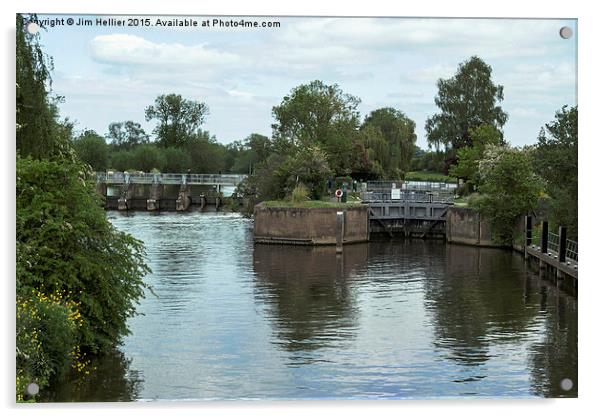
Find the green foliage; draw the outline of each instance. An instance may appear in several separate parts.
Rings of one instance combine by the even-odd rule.
[[[535,152],[535,170],[545,181],[546,192],[550,197],[551,220],[555,227],[562,225],[566,226],[569,237],[576,239],[578,235],[578,112],[577,107],[568,108],[565,106],[556,113],[555,120],[547,124],[541,130]]]
[[[109,148],[104,139],[92,130],[87,130],[78,138],[73,142],[73,146],[80,160],[88,164],[96,171],[104,171],[108,166]]]
[[[132,121],[126,121],[124,122],[115,122],[110,124],[108,129],[109,131],[107,137],[111,142],[112,145],[117,149],[130,149],[138,145],[149,143],[149,137],[139,123],[136,123]]]
[[[117,151],[111,151],[110,156],[109,168],[118,171],[125,171],[136,167],[135,166],[133,155],[133,151],[125,150],[119,150]]]
[[[485,124],[493,126],[500,132],[508,117],[499,104],[503,99],[503,87],[499,85],[495,86],[491,80],[491,67],[478,57],[474,56],[467,61],[460,64],[455,76],[447,80],[440,79],[437,84],[439,91],[435,101],[441,112],[427,119],[425,127],[429,144],[455,150],[471,145],[469,130]]]
[[[172,147],[169,147],[162,150],[162,159],[163,163],[162,168],[162,172],[166,172],[175,173],[186,172],[190,168],[191,164],[191,157],[184,149]]]
[[[410,165],[414,150],[416,140],[415,127],[415,123],[402,112],[393,108],[382,108],[371,112],[365,119],[362,129],[369,127],[375,127],[382,135],[371,137],[366,144],[368,149],[372,150],[371,156],[373,160],[377,161],[384,172],[384,176],[391,178],[403,178],[404,173],[410,170]]]
[[[199,173],[219,173],[225,170],[225,163],[227,152],[226,148],[216,140],[215,136],[210,136],[209,131],[199,131],[193,135],[184,143],[183,148],[190,156],[191,160],[190,168],[192,172]]]
[[[479,180],[478,174],[479,162],[483,157],[486,147],[489,145],[500,146],[503,142],[501,134],[494,126],[488,125],[483,125],[469,130],[469,134],[471,145],[460,148],[457,152],[458,159],[458,163],[450,167],[449,171],[449,175],[454,177],[463,179],[467,181],[468,186],[472,189],[476,186],[478,186]]]
[[[161,95],[156,98],[154,105],[148,106],[145,110],[146,121],[157,120],[157,125],[154,131],[160,145],[165,147],[172,146],[183,146],[202,124],[209,113],[209,108],[205,103],[184,99],[181,95],[175,94],[170,94],[166,95]]]
[[[300,203],[308,200],[309,198],[309,192],[307,188],[302,184],[298,184],[293,190],[291,194],[291,201],[295,203]]]
[[[418,148],[415,152],[411,162],[411,171],[418,171],[435,172],[443,174],[445,167],[445,153],[436,151],[424,151]]]
[[[479,175],[481,179],[480,194],[479,199],[473,203],[477,209],[491,220],[494,239],[501,244],[511,244],[514,237],[514,229],[519,217],[536,208],[542,188],[541,180],[534,174],[532,152],[528,149],[521,149],[489,145],[485,151],[484,156],[479,165]]]
[[[276,143],[279,152],[288,152],[291,147],[305,147],[318,146],[325,151],[330,166],[338,173],[344,174],[349,173],[349,161],[354,160],[354,145],[353,140],[355,132],[359,125],[359,113],[357,109],[361,99],[342,92],[338,85],[326,85],[322,81],[316,80],[306,84],[300,85],[292,90],[290,95],[284,97],[280,105],[273,107],[273,114],[277,122],[273,126]]]
[[[325,153],[317,146],[307,148],[301,147],[297,153],[288,156],[284,163],[278,167],[276,176],[283,181],[282,186],[284,190],[285,194],[290,194],[300,184],[304,184],[307,188],[311,199],[319,199],[325,194],[327,185],[327,180],[333,173],[328,164]],[[272,196],[265,196],[268,198]]]
[[[134,148],[132,152],[132,161],[133,165],[128,168],[134,168],[145,172],[149,172],[158,167],[159,169],[165,165],[165,155],[153,144],[144,144]]]
[[[52,59],[42,51],[39,43],[40,34],[33,35],[27,34],[26,25],[29,20],[17,13],[16,20],[16,142],[17,151],[23,156],[31,156],[35,158],[63,156],[72,156],[69,144],[69,138],[70,129],[65,129],[66,125],[58,124],[58,110],[56,104],[61,98],[52,98],[49,93],[51,83]]]
[[[83,322],[77,333],[83,347],[94,352],[102,351],[118,342],[128,331],[125,321],[134,314],[137,301],[144,295],[143,277],[149,270],[145,263],[142,243],[129,235],[117,231],[106,218],[93,184],[84,181],[86,169],[82,164],[64,161],[35,160],[17,156],[16,189],[17,291],[22,294],[32,288],[46,295],[61,292],[71,293],[71,300],[79,305]]]

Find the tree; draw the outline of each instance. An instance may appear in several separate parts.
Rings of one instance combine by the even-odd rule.
[[[556,113],[555,120],[547,124],[541,130],[535,152],[535,167],[537,172],[545,181],[547,194],[551,197],[551,219],[555,226],[562,225],[566,226],[569,236],[576,239],[578,235],[578,108],[565,106]]]
[[[16,22],[16,146],[20,155],[37,158],[72,155],[68,142],[70,138],[63,134],[71,132],[62,128],[58,122],[58,111],[57,104],[62,98],[50,96],[51,76],[53,65],[51,57],[44,53],[39,44],[40,34],[32,35],[27,33],[26,24],[31,19],[36,19],[34,14],[28,19],[17,13]]]
[[[481,195],[476,204],[477,209],[491,220],[494,239],[498,242],[504,244],[511,244],[514,237],[516,223],[521,216],[534,209],[537,205],[542,188],[541,181],[534,172],[532,150],[489,145],[485,148],[484,156],[479,165],[479,176],[481,180],[481,185],[479,189]]]
[[[326,192],[327,180],[334,174],[328,165],[326,154],[317,146],[311,147],[302,147],[294,154],[289,155],[287,159],[278,169],[278,176],[284,180],[283,188],[287,195],[291,195],[297,186],[300,184],[304,185],[307,189],[311,198],[317,200],[321,198]]]
[[[146,120],[149,121],[156,119],[158,123],[154,131],[159,141],[160,145],[165,147],[172,146],[183,146],[202,124],[209,113],[209,108],[205,103],[184,99],[181,95],[173,94],[161,95],[156,98],[155,104],[147,107],[145,111]]]
[[[466,180],[471,190],[477,186],[479,182],[478,172],[480,160],[483,158],[485,150],[488,145],[498,146],[502,145],[502,138],[500,132],[494,127],[490,125],[482,125],[478,127],[470,129],[469,134],[472,140],[472,145],[463,147],[458,150],[458,163],[450,168],[448,175]]]
[[[135,307],[139,299],[143,297],[146,286],[143,281],[144,276],[149,270],[145,263],[143,244],[129,235],[116,230],[107,219],[98,194],[92,181],[86,181],[87,168],[83,163],[63,160],[37,160],[17,156],[16,187],[17,294],[27,295],[34,291],[47,298],[58,293],[57,299],[64,297],[63,305],[74,303],[81,316],[77,339],[82,348],[93,352],[102,352],[119,342],[128,332],[127,319],[135,314]]]
[[[109,125],[107,138],[109,139],[114,147],[118,149],[131,149],[137,145],[144,144],[149,142],[149,137],[139,123],[136,123],[132,121],[126,121],[124,122],[114,122]]]
[[[502,109],[500,104],[503,99],[503,86],[494,84],[491,80],[491,67],[478,57],[474,56],[460,64],[455,76],[447,80],[439,79],[437,83],[438,89],[438,95],[435,99],[436,105],[440,108],[441,112],[427,119],[425,127],[429,144],[438,147],[442,145],[448,150],[454,151],[463,147],[471,145],[470,130],[484,124],[490,125],[501,131],[509,116]]]
[[[86,130],[73,143],[74,148],[79,158],[84,162],[88,164],[96,171],[104,171],[108,166],[108,162],[109,150],[104,138],[100,137],[94,130]]]
[[[199,131],[188,138],[183,147],[190,156],[191,160],[191,168],[194,173],[219,173],[225,170],[226,158],[226,147],[218,143],[214,135],[212,137],[208,131]]]
[[[162,162],[163,160],[162,170],[163,172],[172,173],[178,173],[185,172],[189,169],[191,169],[191,160],[190,156],[184,149],[172,147],[162,149]]]
[[[289,152],[291,146],[297,147],[302,146],[307,147],[318,146],[325,151],[330,165],[337,173],[346,174],[350,173],[349,162],[353,157],[354,144],[353,138],[359,125],[359,113],[357,109],[361,99],[344,93],[337,84],[327,85],[316,79],[308,84],[300,85],[292,90],[290,95],[284,97],[280,105],[273,107],[272,113],[278,123],[272,125],[274,132],[275,142],[278,152]]]
[[[165,163],[164,156],[156,146],[152,144],[143,144],[133,149],[132,154],[132,161],[135,169],[146,172],[150,172],[154,169],[161,169]]]
[[[405,173],[410,170],[410,163],[414,152],[414,148],[416,140],[415,127],[415,122],[410,119],[402,112],[393,108],[382,108],[373,111],[367,116],[362,127],[373,126],[381,132],[387,146],[379,144],[374,153],[374,157],[379,163],[384,171],[385,175],[391,178],[402,178]]]

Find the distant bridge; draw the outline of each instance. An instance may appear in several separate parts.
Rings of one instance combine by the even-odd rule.
[[[186,211],[191,204],[199,205],[202,209],[206,206],[215,206],[216,211],[221,204],[223,187],[236,187],[248,176],[235,174],[208,174],[176,173],[112,172],[96,172],[97,188],[105,200],[105,208],[123,210],[169,210]]]
[[[137,172],[133,173],[123,172],[112,172],[96,172],[97,183],[101,183],[117,185],[130,184],[143,184],[202,185],[236,186],[240,184],[248,175],[228,174],[203,174],[181,173],[151,173]]]

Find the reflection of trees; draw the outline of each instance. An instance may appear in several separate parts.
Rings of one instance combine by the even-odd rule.
[[[357,263],[365,263],[367,256],[367,244],[346,245],[343,256],[336,256],[334,247],[301,247],[262,245],[255,245],[253,258],[256,277],[256,297],[272,307],[272,321],[279,341],[288,351],[309,351],[322,347],[331,346],[353,336],[356,323],[356,308],[348,286],[348,278],[351,271]]]
[[[126,359],[121,352],[116,351],[92,359],[89,367],[96,367],[87,375],[78,373],[74,371],[69,372],[59,380],[52,383],[48,389],[41,393],[40,401],[49,402],[79,402],[132,401],[138,397],[141,390],[143,381],[136,371],[130,369],[130,360]]]
[[[525,285],[526,275],[521,257],[515,253],[495,249],[479,248],[457,245],[447,245],[445,274],[427,279],[425,296],[428,310],[433,313],[436,336],[435,346],[451,351],[451,359],[467,365],[480,365],[488,360],[488,352],[491,342],[502,343],[506,341],[514,341],[526,333],[536,313],[535,308],[526,308],[528,289]]]
[[[566,295],[553,286],[542,282],[540,289],[541,311],[546,311],[545,330],[545,338],[533,346],[530,358],[531,378],[533,390],[538,394],[547,397],[576,397],[578,392],[577,382],[578,370],[577,337],[578,332],[577,321],[577,300],[573,297]],[[560,382],[567,377],[573,382],[573,388],[568,391],[561,389]]]

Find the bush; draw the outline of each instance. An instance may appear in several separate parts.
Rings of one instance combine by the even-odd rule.
[[[82,163],[63,161],[35,160],[17,157],[16,188],[17,288],[18,294],[27,294],[31,289],[47,296],[57,293],[71,293],[70,301],[77,303],[83,321],[78,330],[78,338],[84,350],[99,352],[115,345],[128,331],[125,321],[135,313],[135,307],[139,299],[144,296],[144,276],[149,270],[144,261],[144,250],[141,242],[124,233],[117,231],[107,219],[93,183],[84,181],[86,169]]]
[[[23,394],[26,387],[30,382],[35,382],[42,388],[47,385],[51,377],[61,375],[71,362],[77,370],[83,370],[81,363],[85,363],[81,355],[77,341],[78,337],[78,327],[83,324],[78,303],[67,300],[67,294],[59,292],[54,293],[48,296],[38,291],[30,290],[17,296],[16,315],[16,343],[17,391],[17,401],[24,400]]]
[[[498,243],[510,245],[514,237],[515,226],[519,217],[536,208],[542,188],[541,180],[534,174],[531,154],[529,150],[490,145],[486,148],[483,160],[479,164],[479,176],[481,180],[481,184],[479,188],[480,196],[474,203],[477,209],[491,220],[494,238]]]
[[[300,203],[308,200],[309,193],[307,188],[306,186],[302,184],[298,184],[294,189],[292,192],[291,197],[291,201],[295,202],[296,203]]]

